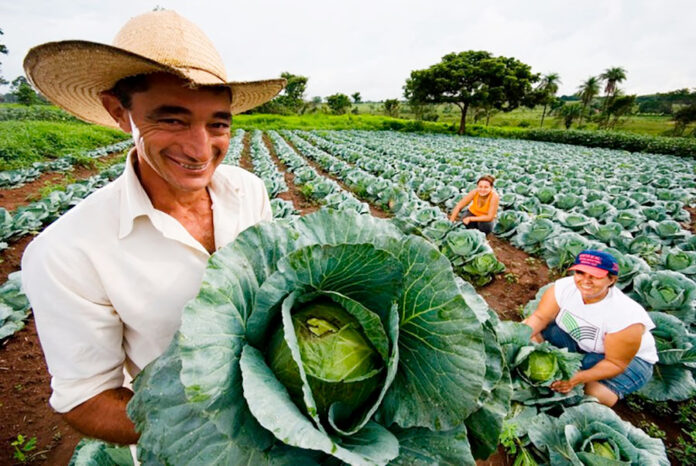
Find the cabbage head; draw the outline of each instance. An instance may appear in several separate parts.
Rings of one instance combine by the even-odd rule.
[[[525,221],[529,221],[529,217],[525,212],[513,210],[506,210],[498,215],[493,231],[496,236],[504,238],[512,236],[516,231],[516,227]]]
[[[664,444],[661,440],[650,437],[643,431],[620,418],[612,409],[598,403],[585,403],[581,405],[568,408],[557,418],[541,413],[530,421],[527,431],[529,438],[536,449],[544,453],[547,464],[562,466],[581,465],[608,465],[631,464],[669,466]]]
[[[634,292],[637,296],[638,301],[642,303],[648,310],[668,312],[678,317],[688,325],[694,321],[694,306],[696,299],[696,283],[679,272],[665,271],[659,271],[640,274],[634,278]]]
[[[696,251],[685,251],[675,248],[673,249],[667,249],[663,250],[661,264],[665,269],[679,272],[685,275],[690,276],[696,275]]]
[[[495,449],[511,394],[510,381],[490,314],[463,291],[446,258],[424,239],[402,234],[392,223],[366,215],[323,210],[290,222],[263,223],[249,229],[211,257],[198,296],[185,306],[180,329],[167,351],[144,369],[134,382],[135,394],[127,409],[139,432],[138,457],[143,464],[321,464],[336,462],[355,464],[474,463],[474,456],[485,458]]]

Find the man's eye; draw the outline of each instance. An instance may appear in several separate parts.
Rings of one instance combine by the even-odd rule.
[[[184,122],[178,119],[172,118],[164,118],[159,120],[160,123],[171,125],[182,125],[185,123]]]
[[[218,123],[213,123],[211,126],[216,129],[228,129],[230,126],[230,124],[225,122],[216,122]]]

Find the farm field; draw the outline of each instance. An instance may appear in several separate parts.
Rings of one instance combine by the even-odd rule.
[[[654,436],[665,438],[673,465],[694,460],[696,428],[695,388],[689,351],[693,348],[692,326],[696,320],[696,241],[693,218],[696,196],[696,162],[692,159],[535,142],[367,131],[236,131],[225,163],[238,164],[264,179],[277,219],[290,219],[326,208],[391,219],[402,232],[424,237],[448,257],[458,275],[471,284],[501,321],[520,321],[541,288],[561,275],[577,252],[588,247],[611,251],[619,260],[622,268],[619,286],[650,310],[660,333],[661,360],[653,380],[643,391],[644,398],[634,397],[621,401],[616,409],[620,416]],[[0,464],[13,464],[11,443],[20,435],[36,438],[37,448],[26,453],[32,464],[66,464],[80,436],[47,407],[50,387],[34,326],[30,317],[25,328],[2,341],[0,351],[0,401],[3,412]],[[45,189],[60,182],[61,175],[48,172],[18,188],[0,188],[0,205],[7,210],[5,245],[0,266],[0,281],[18,269],[22,252],[34,234],[77,200],[78,196],[64,202],[65,206],[45,217],[35,216],[29,227],[21,209],[42,198],[59,196],[50,192],[86,194],[88,189]],[[484,172],[497,176],[496,188],[501,195],[501,211],[494,234],[485,237],[451,224],[445,216]],[[71,172],[75,180],[91,177],[108,168],[109,175],[90,184],[95,188],[117,175],[119,166]],[[495,455],[482,464],[513,464],[501,446]],[[120,161],[122,149],[104,160]],[[550,394],[541,390],[534,399],[548,398]],[[532,450],[527,439],[515,445]],[[542,404],[528,401],[528,408]]]

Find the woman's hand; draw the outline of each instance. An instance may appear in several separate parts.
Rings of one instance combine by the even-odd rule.
[[[571,391],[574,387],[580,383],[576,378],[577,374],[569,380],[561,380],[553,382],[550,386],[551,389],[557,392],[565,394]]]
[[[471,218],[467,217],[462,220],[462,221],[464,225],[468,225],[470,223],[470,219]]]

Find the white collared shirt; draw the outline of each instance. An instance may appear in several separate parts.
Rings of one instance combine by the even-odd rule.
[[[138,179],[132,164],[132,150],[123,175],[84,200],[41,233],[27,248],[22,260],[23,287],[32,305],[41,343],[52,378],[50,403],[57,412],[66,412],[104,390],[123,386],[123,365],[133,377],[146,365],[164,352],[180,325],[183,306],[197,295],[210,254],[175,218],[154,208]],[[234,240],[240,232],[257,223],[272,218],[269,199],[262,180],[240,168],[222,165],[216,171],[208,188],[212,202],[215,243],[218,249]]]

